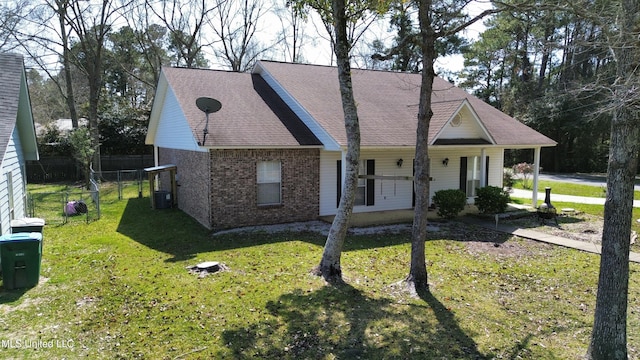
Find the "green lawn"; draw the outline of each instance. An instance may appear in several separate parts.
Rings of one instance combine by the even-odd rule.
[[[395,286],[408,273],[410,233],[348,236],[341,263],[348,286],[331,288],[308,272],[319,262],[325,237],[314,233],[265,233],[213,235],[179,210],[150,210],[148,198],[120,200],[112,193],[103,198],[101,220],[45,227],[41,284],[30,290],[7,291],[0,289],[0,353],[2,358],[181,359],[336,359],[574,359],[586,353],[595,303],[598,256],[577,251],[503,236],[499,244],[468,241],[456,224],[440,224],[445,231],[433,233],[426,246],[431,294],[422,298],[411,298]],[[640,266],[632,263],[629,298],[629,357],[637,359],[640,346]],[[185,267],[207,260],[224,262],[230,270],[201,278],[188,272]],[[52,344],[52,348],[17,346],[16,342]],[[488,230],[474,229],[475,239],[489,238]]]

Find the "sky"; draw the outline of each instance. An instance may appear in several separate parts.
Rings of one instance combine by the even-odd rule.
[[[331,61],[331,48],[327,39],[327,33],[323,26],[321,21],[317,15],[313,14],[307,25],[307,35],[312,36],[316,45],[306,44],[304,51],[304,62],[313,64],[326,65],[335,65]],[[435,66],[437,72],[460,72],[463,68],[463,59],[462,55],[452,55],[437,59]],[[394,34],[387,29],[388,19],[380,20],[380,24],[372,25],[369,29],[369,39],[377,38],[386,40],[390,43]],[[471,40],[476,40],[480,34],[485,28],[482,20],[475,23],[463,31],[462,35]],[[490,1],[474,0],[467,8],[470,16],[474,16],[491,7]],[[262,29],[263,36],[268,37],[274,37],[276,32],[281,28],[280,20],[274,19],[269,19],[265,22],[274,26],[267,26]],[[364,67],[364,65],[359,66],[357,56],[353,56],[355,64],[354,67]]]
[[[309,37],[304,50],[304,62],[313,64],[328,65],[334,65],[327,33],[319,17],[315,12],[311,12],[311,17],[307,24],[306,33]],[[264,43],[269,43],[275,39],[277,32],[281,30],[282,26],[281,22],[274,13],[265,11],[265,15],[262,26],[258,30],[260,41]],[[463,69],[463,58],[460,54],[437,59],[435,65],[436,71],[441,72],[455,73]],[[371,26],[368,30],[371,34],[368,38],[369,42],[374,38],[385,40],[390,44],[394,34],[388,30],[388,19],[384,19]],[[493,5],[487,0],[472,0],[467,8],[470,16],[474,16]],[[475,40],[485,28],[480,20],[464,31],[463,36]],[[211,67],[217,69],[225,69],[225,65],[213,55],[212,49],[205,49]],[[354,54],[354,67],[365,67],[361,60]],[[282,57],[273,60],[291,61]],[[0,1],[9,3],[16,0],[0,0]],[[54,59],[51,63],[57,63]],[[282,0],[273,0],[279,2]]]

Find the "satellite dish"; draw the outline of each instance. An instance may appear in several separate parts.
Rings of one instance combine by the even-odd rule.
[[[205,113],[206,123],[205,121],[205,126],[203,130],[203,138],[201,142],[197,142],[202,147],[205,143],[206,137],[208,133],[208,129],[209,119],[208,115],[215,112],[219,111],[222,107],[221,103],[217,100],[212,98],[206,97],[200,97],[196,99],[196,105],[199,109]]]
[[[214,113],[220,110],[222,106],[220,102],[217,100],[212,98],[206,97],[200,97],[196,99],[196,105],[199,109],[207,114],[212,113]]]

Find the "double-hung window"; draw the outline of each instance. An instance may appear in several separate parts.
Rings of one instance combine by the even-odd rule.
[[[274,205],[281,204],[281,165],[280,161],[261,161],[257,163],[257,205]]]
[[[363,178],[358,178],[355,201],[354,205],[359,206],[366,205],[366,194],[367,180]],[[367,175],[366,166],[366,161],[359,160],[359,164],[358,175]]]
[[[468,157],[467,166],[467,173],[466,177],[467,181],[466,190],[466,194],[468,197],[472,197],[476,196],[476,189],[480,187],[480,164],[481,160],[479,156],[475,156],[471,157]]]

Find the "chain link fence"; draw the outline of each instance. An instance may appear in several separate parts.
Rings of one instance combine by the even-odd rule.
[[[101,206],[104,199],[119,200],[143,197],[144,184],[149,181],[144,181],[144,169],[131,170],[105,171],[99,173],[92,170],[88,189],[83,185],[79,186],[63,185],[31,185],[28,195],[28,216],[41,218],[45,219],[47,225],[61,225],[69,223],[86,223],[99,220],[101,216]]]
[[[88,222],[94,221],[100,219],[100,192],[99,188],[92,185],[89,190],[83,188],[73,187],[62,188],[58,191],[29,191],[28,198],[28,211],[30,217],[36,217],[45,219],[47,225],[61,225],[69,223]]]
[[[144,169],[138,169],[134,170],[103,171],[99,173],[93,172],[96,181],[108,182],[117,184],[118,200],[122,200],[126,198],[130,198],[132,195],[141,198],[143,193],[144,173]]]

